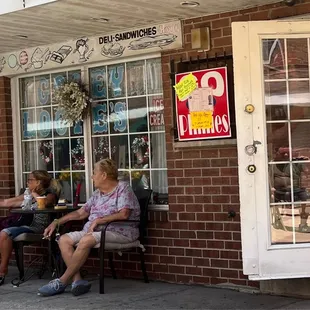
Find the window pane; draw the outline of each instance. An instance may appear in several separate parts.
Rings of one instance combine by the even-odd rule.
[[[167,175],[167,171],[165,170],[153,170],[152,173],[152,179],[153,199],[153,203],[156,204],[167,204],[168,202],[168,188]]]
[[[21,108],[34,107],[35,105],[34,83],[34,78],[32,77],[30,78],[25,78],[20,80],[20,102]]]
[[[68,137],[69,135],[69,130],[70,126],[63,121],[62,116],[62,112],[56,108],[54,106],[53,111],[53,124],[54,132],[53,130],[54,137]]]
[[[127,63],[127,90],[128,96],[137,96],[146,94],[145,89],[145,83],[146,79],[145,74],[145,62],[143,61],[135,61],[137,62],[133,62]]]
[[[139,98],[132,98],[128,99],[129,117],[129,128],[130,132],[147,132],[148,130],[147,115],[147,110],[146,97],[141,97]]]
[[[109,157],[109,138],[106,136],[102,137],[96,137],[92,139],[93,143],[93,151],[94,163],[95,163],[101,160]],[[111,151],[113,152],[113,148]]]
[[[38,169],[40,169],[49,171],[53,171],[53,165],[54,157],[53,148],[53,144],[52,140],[43,140],[38,142],[38,156],[39,154]]]
[[[130,137],[131,153],[131,168],[134,169],[145,169],[149,168],[149,145],[148,136],[147,134],[145,135],[131,135]]]
[[[161,96],[151,96],[148,98],[149,114],[149,123],[150,131],[163,131],[165,130],[164,121],[164,112],[163,97]]]
[[[128,136],[126,135],[119,135],[115,136],[111,136],[111,158],[116,162],[119,169],[127,169],[129,168],[128,147]]]
[[[49,105],[51,104],[50,87],[50,79],[49,75],[45,75],[43,76],[39,76],[35,77],[35,81],[36,101],[36,106]]]
[[[54,140],[55,163],[55,171],[59,171],[65,169],[69,169],[70,165],[69,150],[69,139],[56,139],[58,140]]]
[[[84,170],[85,168],[84,146],[84,140],[79,138],[77,139],[71,139],[71,154],[72,170]]]
[[[36,137],[36,126],[35,113],[35,109],[27,109],[21,111],[21,119],[22,127],[21,125],[22,133],[22,139],[35,139]]]
[[[147,86],[147,93],[150,94],[157,94],[162,92],[162,73],[161,60],[162,59],[159,58],[155,59],[151,59],[146,61],[146,66]]]
[[[107,134],[108,132],[108,117],[107,102],[105,101],[101,101],[103,102],[99,102],[93,103],[92,108],[92,133],[95,134]]]
[[[125,97],[126,95],[125,70],[125,65],[123,64],[119,64],[117,65],[113,65],[108,67],[108,80],[109,98]]]
[[[105,99],[107,98],[106,79],[106,71],[105,67],[100,67],[102,68],[96,68],[90,69],[90,94],[92,99]]]
[[[60,73],[52,74],[52,84],[53,88],[56,88],[62,85],[66,82],[67,78],[66,72],[64,72]]]
[[[37,123],[38,137],[39,139],[50,138],[52,137],[52,127],[51,112],[51,108],[38,108],[40,109],[36,109],[37,113]]]
[[[131,172],[132,184],[132,188],[135,190],[142,189],[146,189],[150,188],[150,172],[148,171],[133,171]]]
[[[23,142],[22,145],[22,152],[24,161],[23,162],[23,171],[28,172],[30,172],[36,169],[37,154],[36,149],[36,142],[32,141],[28,142]]]
[[[151,135],[151,167],[154,168],[166,168],[166,150],[165,133],[156,133],[152,134]]]
[[[110,133],[112,134],[123,133],[127,132],[127,105],[125,101],[126,100],[120,100],[116,101],[109,101],[109,113]]]

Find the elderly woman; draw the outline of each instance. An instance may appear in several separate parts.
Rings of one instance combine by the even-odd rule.
[[[11,227],[3,229],[0,233],[0,255],[1,259],[0,270],[0,285],[4,284],[5,277],[8,271],[8,265],[13,249],[13,239],[23,233],[42,233],[49,223],[47,215],[43,214],[35,214],[33,218],[32,222],[29,226]],[[31,192],[33,197],[33,203],[35,203],[38,196],[46,195],[47,199],[47,204],[50,205],[57,203],[58,197],[60,191],[58,183],[44,170],[36,170],[30,173],[27,181],[27,185]],[[19,207],[22,205],[24,197],[21,195],[16,197],[5,199],[0,201],[0,207]]]
[[[59,279],[55,279],[39,289],[39,293],[44,296],[50,296],[64,292],[71,279],[73,280],[71,292],[76,296],[89,292],[91,286],[88,282],[82,279],[79,271],[87,259],[91,249],[100,242],[101,234],[100,230],[104,224],[114,220],[139,220],[140,208],[139,203],[132,189],[129,184],[118,180],[118,171],[115,163],[110,159],[104,159],[95,164],[94,171],[92,178],[95,186],[97,189],[83,207],[78,210],[68,214],[50,224],[44,232],[44,236],[50,237],[57,225],[60,225],[72,220],[82,220],[88,218],[88,222],[84,226],[83,230],[64,234],[59,241],[59,245],[62,255],[67,267],[66,271]],[[127,243],[137,240],[139,235],[139,231],[136,224],[118,224],[116,225],[110,224],[106,232],[106,243]]]

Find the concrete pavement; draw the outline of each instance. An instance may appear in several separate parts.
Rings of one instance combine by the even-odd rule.
[[[98,278],[90,278],[92,285],[92,290],[88,293],[75,298],[70,292],[70,288],[63,294],[51,297],[45,297],[37,296],[37,289],[48,282],[49,274],[45,275],[45,279],[37,279],[36,275],[32,279],[18,287],[13,287],[10,282],[17,274],[16,268],[10,268],[10,272],[6,279],[6,283],[0,287],[0,310],[16,309],[39,310],[60,310],[105,309],[113,310],[118,309],[202,309],[303,309],[310,309],[310,300],[307,300],[285,297],[246,293],[233,290],[198,286],[192,286],[155,282],[147,284],[137,280],[128,280],[107,278],[105,282],[106,290],[106,294],[102,295],[98,294],[99,288]]]

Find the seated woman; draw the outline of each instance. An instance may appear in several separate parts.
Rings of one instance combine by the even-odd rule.
[[[82,279],[79,271],[87,259],[91,249],[100,242],[101,236],[101,230],[105,223],[115,220],[138,220],[140,215],[140,208],[138,200],[129,184],[122,181],[118,181],[118,170],[116,164],[110,159],[104,159],[95,164],[93,176],[92,177],[94,185],[97,189],[83,207],[66,215],[50,224],[44,232],[44,236],[50,237],[57,226],[72,220],[82,220],[88,218],[88,222],[84,225],[83,230],[69,233],[62,235],[59,241],[60,250],[67,267],[65,272],[60,279],[53,280],[39,289],[39,293],[44,296],[50,296],[64,292],[66,287],[71,279],[73,280],[72,287],[72,294],[76,296],[80,295],[89,291],[91,285]],[[106,243],[128,243],[137,240],[139,236],[139,230],[137,224],[118,223],[109,225],[106,232]]]
[[[8,271],[8,265],[13,249],[13,239],[23,233],[42,233],[49,223],[47,214],[35,214],[32,222],[29,226],[11,227],[3,229],[0,233],[0,255],[1,259],[0,268],[0,285],[4,284],[5,277]],[[33,197],[33,203],[35,203],[37,197],[45,195],[47,198],[47,205],[53,205],[57,203],[59,193],[61,192],[57,181],[53,180],[51,176],[44,170],[36,170],[30,173],[27,181],[27,185],[31,192]],[[21,207],[24,197],[25,196],[21,195],[16,197],[2,200],[0,202],[0,207]]]

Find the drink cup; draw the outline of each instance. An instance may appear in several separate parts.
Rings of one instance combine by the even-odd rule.
[[[46,196],[40,196],[36,198],[38,206],[38,209],[45,209],[46,207],[46,200],[47,200]]]

